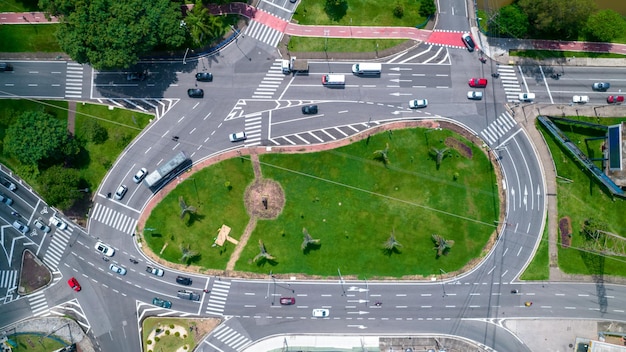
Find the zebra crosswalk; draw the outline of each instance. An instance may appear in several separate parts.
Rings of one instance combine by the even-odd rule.
[[[223,315],[225,303],[230,289],[231,284],[230,282],[214,281],[209,298],[206,310],[206,314],[212,314]]]
[[[216,328],[212,334],[215,339],[226,345],[230,347],[234,350],[239,350],[243,347],[252,342],[249,338],[236,331],[224,323]]]
[[[481,136],[491,145],[493,145],[518,123],[515,120],[508,112],[504,112],[494,121],[489,124],[485,129],[480,132]]]
[[[40,291],[27,296],[30,307],[32,312],[34,316],[46,315],[49,311],[48,303],[45,297],[45,291]]]
[[[57,228],[52,236],[49,244],[44,256],[43,260],[50,268],[55,269],[57,268],[59,263],[63,257],[63,254],[71,237],[71,232],[73,228],[69,226],[64,230]]]
[[[516,66],[504,65],[499,65],[497,70],[500,75],[500,81],[504,89],[508,102],[518,102],[519,95],[522,91],[521,86],[518,80],[516,72]]]
[[[18,271],[16,270],[3,270],[1,271],[0,272],[0,288],[7,288],[9,292],[10,291],[14,289],[17,285]]]
[[[138,220],[126,215],[105,206],[99,203],[97,203],[93,209],[91,219],[97,221],[114,228],[126,234],[132,234],[134,230]]]
[[[283,33],[277,30],[259,22],[252,19],[249,24],[245,29],[244,34],[248,36],[258,40],[274,48],[278,46],[278,44],[282,38]]]
[[[66,74],[65,95],[66,98],[82,98],[83,80],[83,65],[73,62],[67,62],[66,68],[67,72]]]
[[[272,99],[274,95],[278,89],[285,78],[285,74],[283,74],[281,66],[281,60],[275,60],[263,79],[253,94],[252,98],[265,99]]]

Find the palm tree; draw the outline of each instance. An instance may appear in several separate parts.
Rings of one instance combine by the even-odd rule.
[[[184,22],[189,32],[194,44],[198,45],[202,44],[202,38],[210,38],[211,30],[211,26],[208,24],[211,22],[209,13],[207,8],[203,5],[201,0],[197,0],[193,8],[188,12],[186,18],[185,16]]]
[[[259,240],[259,245],[260,253],[256,255],[253,259],[253,262],[257,262],[258,260],[262,258],[268,261],[274,260],[275,258],[267,252],[263,243],[262,240]]]
[[[314,244],[318,244],[320,243],[320,239],[316,239],[312,238],[306,229],[307,228],[303,228],[303,230],[302,230],[304,235],[303,242],[300,249],[305,250],[309,245]]]
[[[388,142],[386,145],[386,148],[383,150],[378,150],[374,151],[374,159],[382,161],[385,166],[390,163],[388,156],[389,146]]]
[[[447,240],[440,236],[436,234],[432,234],[432,239],[435,243],[436,247],[433,249],[437,250],[437,257],[446,254],[449,249],[454,245],[454,241],[452,240]]]
[[[185,246],[184,247],[181,243],[180,248],[182,255],[179,261],[183,263],[186,263],[193,258],[198,255],[198,251],[191,250],[189,245]]]
[[[448,150],[448,148],[436,149],[438,148],[432,147],[430,154],[435,158],[437,169],[439,168],[442,161],[445,157],[447,155],[446,153]]]
[[[188,206],[185,202],[182,195],[179,198],[179,204],[181,208],[180,218],[183,219],[186,213],[194,213],[198,210],[193,206]]]
[[[383,245],[386,251],[390,252],[394,251],[398,247],[402,247],[402,244],[398,242],[395,238],[395,230],[393,230],[386,242],[385,241]]]

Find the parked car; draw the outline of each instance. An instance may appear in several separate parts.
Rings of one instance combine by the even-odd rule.
[[[50,217],[49,222],[56,227],[61,230],[63,230],[67,228],[67,224],[55,215],[54,215]]]
[[[109,269],[113,272],[117,273],[120,275],[126,275],[127,270],[124,268],[115,264],[111,264],[109,267]]]
[[[489,81],[485,78],[471,78],[468,83],[470,87],[479,88],[483,88],[487,86],[488,82]]]
[[[98,241],[95,246],[94,248],[99,252],[106,256],[111,257],[114,255],[115,251],[113,248],[107,245],[102,242]]]
[[[313,309],[312,314],[313,317],[322,317],[322,318],[330,316],[329,315],[329,310],[327,309]]]
[[[81,291],[81,287],[77,280],[76,281],[75,277],[71,277],[68,281],[68,285],[75,291],[77,292]]]
[[[293,297],[281,297],[280,300],[280,304],[283,305],[291,305],[295,304],[295,298]]]
[[[197,72],[195,76],[197,81],[207,82],[211,82],[213,80],[213,76],[212,73],[206,72]]]
[[[469,32],[467,32],[462,34],[462,39],[467,48],[469,52],[473,52],[475,48],[475,44]]]
[[[408,104],[409,108],[414,109],[427,107],[428,103],[428,100],[426,99],[413,99],[408,102]]]
[[[17,190],[17,186],[13,183],[7,179],[3,177],[0,178],[0,183],[2,183],[2,185],[8,189],[13,192]]]
[[[467,98],[473,100],[481,100],[483,97],[483,92],[479,91],[468,91],[467,94]]]
[[[36,219],[34,222],[34,227],[45,233],[49,233],[51,231],[50,227],[43,223],[44,222],[40,220],[42,219]]]
[[[593,83],[592,88],[593,90],[600,91],[605,91],[609,89],[610,87],[610,83],[606,82],[595,82],[597,83]]]
[[[151,274],[158,276],[162,276],[164,275],[164,271],[161,269],[155,267],[147,266],[146,271]]]
[[[187,285],[187,286],[192,284],[192,279],[187,277],[179,276],[177,276],[176,281],[179,284],[183,285]]]
[[[203,89],[197,88],[189,88],[187,92],[189,97],[192,98],[203,98],[204,94],[204,93]]]
[[[29,231],[30,230],[28,226],[24,224],[20,221],[19,220],[15,220],[12,225],[13,225],[13,227],[23,234],[27,234]]]
[[[519,93],[519,95],[518,97],[521,102],[530,102],[534,101],[535,97],[535,94],[533,93]]]
[[[13,204],[13,200],[5,195],[6,194],[0,193],[0,202],[4,203],[9,206],[11,206]]]
[[[620,104],[624,102],[624,96],[616,96],[612,95],[607,98],[607,103],[612,104]]]
[[[589,102],[589,96],[583,96],[575,95],[574,97],[573,95],[572,102],[575,103],[580,104],[584,104]]]
[[[317,114],[318,112],[318,106],[316,105],[307,105],[302,107],[302,113],[305,114]]]
[[[244,131],[235,133],[229,135],[229,138],[231,142],[235,142],[242,141],[248,139]]]
[[[115,199],[117,200],[121,200],[124,196],[126,193],[128,189],[127,186],[123,185],[122,185],[120,186],[119,186],[115,193]]]
[[[147,169],[145,168],[141,168],[133,177],[133,181],[136,183],[140,183],[147,174]]]
[[[157,297],[154,297],[152,301],[153,305],[168,309],[171,308],[172,304],[171,301],[163,300]]]

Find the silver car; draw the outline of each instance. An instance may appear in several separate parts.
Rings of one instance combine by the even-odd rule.
[[[126,275],[126,269],[120,266],[118,266],[115,264],[111,264],[109,267],[110,270],[121,275]]]
[[[123,185],[121,185],[117,190],[115,193],[115,199],[117,200],[121,200],[124,196],[126,193],[128,189],[127,186]]]
[[[34,226],[41,231],[45,233],[49,233],[51,231],[50,227],[43,223],[44,222],[40,219],[38,219],[34,221]]]
[[[13,227],[23,234],[24,234],[28,233],[30,229],[29,228],[28,226],[22,223],[18,220],[15,220],[12,225],[13,225]]]

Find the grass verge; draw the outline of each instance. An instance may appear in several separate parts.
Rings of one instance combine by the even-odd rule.
[[[300,37],[291,37],[289,41],[289,50],[293,52],[368,52],[382,51],[404,43],[407,40],[401,39],[396,40],[364,39],[356,40],[352,39],[334,38]]]
[[[546,223],[539,246],[531,262],[524,272],[520,277],[521,280],[535,281],[544,280],[549,280],[549,238],[548,229],[550,224]]]
[[[38,4],[38,0],[4,0],[0,2],[0,12],[33,12],[40,11]]]
[[[24,25],[4,25],[0,26],[0,52],[63,52],[56,41],[55,33],[59,24],[26,24]]]
[[[626,222],[623,216],[626,211],[626,200],[610,197],[594,179],[586,173],[573,157],[559,145],[555,141],[542,127],[538,127],[546,139],[556,166],[558,179],[557,188],[559,211],[559,219],[566,216],[571,218],[573,233],[571,240],[571,247],[567,248],[558,247],[558,263],[561,270],[567,273],[593,275],[608,275],[625,276],[625,262],[623,257],[600,254],[590,250],[589,244],[581,231],[584,221],[590,217],[607,224],[607,231],[622,236],[626,233]],[[576,134],[581,135],[580,131],[576,132],[564,130],[565,134],[572,138],[584,152],[586,148],[576,142],[577,138]],[[604,123],[610,123],[610,120],[600,119]],[[568,117],[575,120],[577,117]]]

